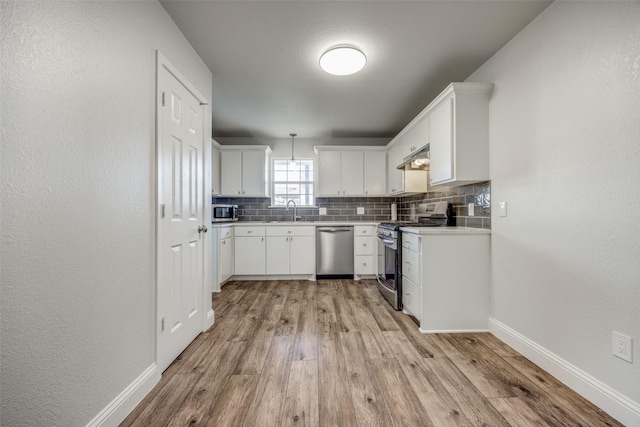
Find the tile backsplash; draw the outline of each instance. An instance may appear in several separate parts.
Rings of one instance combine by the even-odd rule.
[[[439,201],[447,201],[451,203],[453,207],[453,211],[457,226],[464,226],[474,228],[478,228],[491,229],[491,209],[490,196],[491,188],[490,181],[487,181],[458,187],[444,188],[422,194],[403,197],[397,199],[398,207],[398,220],[410,220],[411,206],[413,205],[417,207],[418,204]],[[474,203],[474,216],[468,216],[468,203]]]
[[[297,208],[297,214],[307,221],[368,221],[377,222],[388,221],[391,216],[391,203],[398,203],[398,220],[410,220],[411,205],[439,201],[448,201],[452,204],[457,226],[465,226],[475,228],[491,229],[490,194],[490,182],[485,182],[450,188],[416,195],[400,197],[320,197],[316,198],[316,208]],[[239,221],[291,221],[293,213],[293,208],[286,212],[284,207],[270,208],[271,198],[266,198],[213,197],[213,203],[234,204],[239,205]],[[474,216],[468,216],[468,203],[475,203]],[[319,215],[319,207],[327,208],[327,215]],[[357,207],[364,207],[364,215],[357,215]]]

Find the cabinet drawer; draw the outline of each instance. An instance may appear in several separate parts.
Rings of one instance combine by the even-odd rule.
[[[266,236],[315,236],[315,226],[293,226],[289,227],[277,226],[267,226],[266,229]]]
[[[236,237],[239,236],[265,236],[265,227],[257,227],[249,226],[245,227],[241,226],[242,227],[234,227],[234,234]]]
[[[407,277],[416,284],[420,283],[421,272],[420,267],[420,254],[403,247],[402,252],[402,274]]]
[[[354,247],[356,256],[361,255],[373,255],[373,237],[361,236],[356,236],[354,240]]]
[[[420,250],[420,236],[413,234],[403,233],[402,236],[402,247],[410,249],[417,252],[421,251]]]
[[[408,311],[413,315],[419,320],[421,320],[421,288],[404,275],[403,277],[402,288],[402,301],[404,310]]]
[[[374,234],[374,227],[372,226],[355,226],[354,229],[354,236],[373,236]]]
[[[222,240],[231,237],[233,233],[233,229],[234,228],[230,227],[219,228],[219,240]]]
[[[358,255],[360,256],[355,256],[355,260],[354,271],[355,274],[375,274],[374,266],[373,261],[373,256],[369,255]]]

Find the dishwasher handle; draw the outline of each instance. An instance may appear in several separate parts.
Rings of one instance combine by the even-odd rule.
[[[317,230],[320,232],[337,232],[352,231],[352,228],[318,228]]]

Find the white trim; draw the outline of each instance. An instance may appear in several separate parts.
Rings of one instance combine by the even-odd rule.
[[[490,331],[487,329],[466,329],[444,330],[428,330],[420,328],[419,327],[419,331],[423,334],[447,333],[449,334],[452,333],[485,333]]]
[[[99,427],[118,426],[126,417],[144,398],[160,380],[162,374],[157,370],[157,366],[154,362],[137,378],[128,386],[87,424],[87,427]]]
[[[489,323],[490,332],[559,380],[606,412],[620,422],[627,426],[640,427],[640,404],[630,399],[594,377],[543,347],[501,322],[494,318],[490,318]]]

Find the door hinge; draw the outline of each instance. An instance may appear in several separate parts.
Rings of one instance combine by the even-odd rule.
[[[161,204],[161,218],[165,218],[165,209],[166,205],[165,204]]]
[[[165,327],[165,317],[163,316],[161,320],[161,331],[164,331]]]
[[[165,96],[166,94],[163,90],[162,95],[162,105],[163,107],[166,106],[166,101]]]

